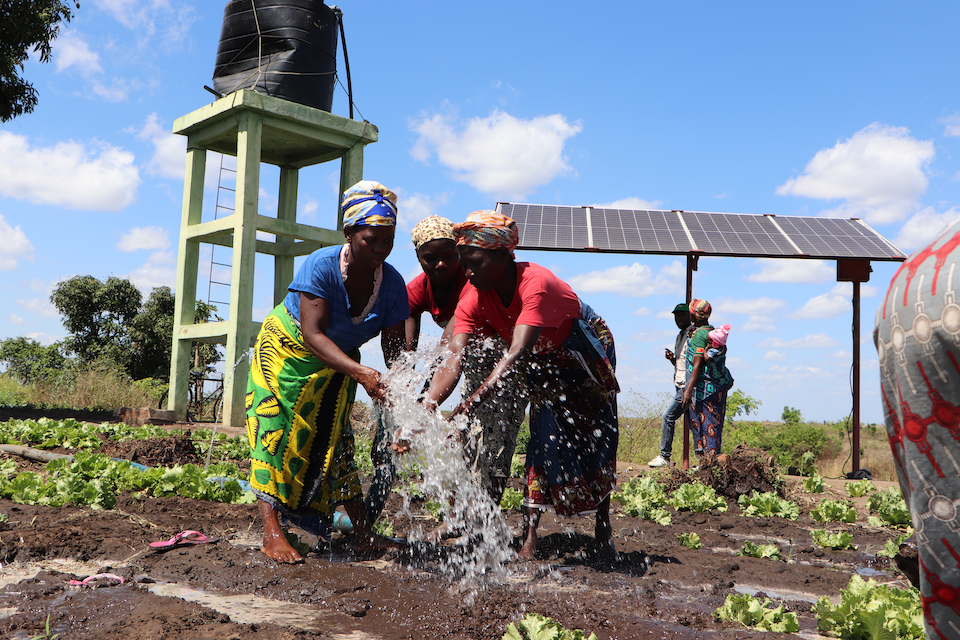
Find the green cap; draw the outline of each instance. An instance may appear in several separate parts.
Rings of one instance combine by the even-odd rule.
[[[673,311],[673,313],[685,312],[689,312],[689,308],[688,304],[684,303],[683,303],[676,305],[676,306]]]

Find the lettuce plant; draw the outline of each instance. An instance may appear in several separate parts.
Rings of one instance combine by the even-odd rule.
[[[878,517],[869,517],[868,522],[874,526],[908,526],[912,523],[910,514],[899,487],[891,487],[885,491],[879,491],[870,495],[868,505],[871,513],[876,513]]]
[[[923,640],[925,636],[920,593],[916,588],[902,589],[880,584],[871,579],[866,581],[858,575],[853,575],[846,590],[840,592],[840,604],[834,606],[826,596],[820,597],[812,610],[816,616],[819,631],[828,632],[843,640]]]
[[[823,499],[817,507],[811,511],[811,516],[815,521],[823,523],[830,522],[839,522],[852,523],[856,521],[857,515],[855,508],[849,503],[827,499]]]
[[[856,546],[852,544],[853,538],[848,532],[839,532],[833,533],[822,529],[812,530],[811,535],[814,543],[820,547],[829,548],[837,550],[852,549],[856,549]]]
[[[723,497],[717,496],[715,490],[711,487],[697,483],[683,484],[674,492],[667,503],[679,511],[705,512],[710,510],[727,511],[727,504]]]
[[[651,476],[645,476],[629,480],[621,484],[620,489],[613,494],[613,499],[622,505],[625,513],[632,517],[638,517],[655,522],[662,525],[669,525],[672,521],[672,515],[663,507],[667,502],[666,494],[662,486],[655,481]]]
[[[794,633],[799,631],[799,623],[796,613],[785,611],[782,605],[775,608],[768,607],[772,601],[768,598],[762,601],[755,597],[748,594],[729,594],[721,607],[714,611],[713,616],[718,621],[735,621],[746,627],[766,631],[785,633]]]
[[[754,491],[750,496],[742,495],[737,499],[744,516],[755,517],[779,517],[795,521],[799,516],[799,506],[795,503],[779,498],[774,492],[758,493]]]
[[[510,622],[503,636],[503,640],[597,640],[597,636],[593,632],[588,636],[581,630],[567,630],[559,623],[550,618],[536,614],[528,614],[524,619],[515,624]]]
[[[698,534],[693,532],[688,533],[683,533],[675,534],[680,545],[693,549],[699,549],[703,546],[700,538]]]
[[[774,544],[757,544],[747,540],[743,545],[736,555],[759,558],[769,558],[777,560],[783,560],[780,549]]]

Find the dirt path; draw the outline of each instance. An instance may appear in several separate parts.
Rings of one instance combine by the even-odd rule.
[[[298,565],[279,565],[258,552],[261,527],[255,507],[217,504],[177,498],[139,500],[124,495],[112,511],[95,511],[69,506],[57,509],[0,501],[0,513],[9,517],[0,527],[0,638],[26,639],[43,632],[48,617],[51,632],[72,640],[122,638],[126,640],[338,638],[342,639],[463,638],[500,640],[507,624],[533,612],[548,615],[569,627],[597,633],[598,638],[781,638],[712,621],[712,613],[730,592],[763,592],[799,614],[802,637],[818,637],[810,605],[820,595],[836,598],[855,573],[906,588],[907,582],[888,561],[873,557],[894,532],[855,524],[830,527],[850,531],[858,551],[823,551],[811,546],[810,529],[824,528],[804,513],[796,523],[774,518],[745,518],[733,501],[727,513],[674,513],[673,524],[667,527],[614,512],[613,522],[619,559],[605,562],[592,555],[592,518],[558,519],[548,513],[541,523],[540,559],[531,563],[511,562],[505,583],[464,586],[440,574],[437,557],[460,550],[457,540],[359,558],[352,553],[348,538],[335,534],[333,541]],[[401,537],[430,523],[416,508],[410,518],[401,513],[400,497],[392,495],[385,514]],[[183,530],[199,530],[217,541],[156,551],[148,543],[166,539]],[[778,544],[788,562],[735,556],[745,540]],[[109,579],[96,581],[96,588],[68,586],[67,581],[105,572],[124,577],[124,585]],[[677,544],[677,533],[698,532],[704,547],[696,551]],[[516,537],[520,531],[519,513],[506,515]],[[623,475],[639,472],[623,468]]]

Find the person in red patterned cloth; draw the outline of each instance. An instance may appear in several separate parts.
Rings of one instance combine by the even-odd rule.
[[[954,222],[931,243],[908,257],[894,276],[876,316],[874,341],[878,351],[882,402],[890,447],[896,466],[898,480],[915,528],[916,554],[913,558],[908,544],[902,545],[896,561],[913,584],[920,589],[927,638],[960,639],[960,459],[960,307],[957,302],[960,277],[956,272],[960,259],[960,223]]]
[[[605,557],[616,557],[609,517],[609,497],[615,485],[616,454],[618,442],[614,339],[605,322],[576,296],[572,289],[545,267],[532,263],[515,261],[518,232],[514,220],[489,210],[471,213],[465,222],[455,225],[460,258],[469,282],[457,305],[454,334],[448,345],[451,355],[433,376],[425,403],[430,408],[438,406],[453,390],[461,372],[461,357],[471,335],[495,332],[510,346],[475,392],[462,400],[449,417],[471,413],[486,402],[496,401],[507,373],[521,366],[527,373],[527,386],[531,404],[530,437],[526,455],[525,528],[520,558],[534,559],[541,510],[552,507],[558,515],[594,514],[597,551]]]

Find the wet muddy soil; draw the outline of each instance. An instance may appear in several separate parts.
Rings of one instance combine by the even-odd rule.
[[[799,521],[743,517],[734,499],[726,513],[676,512],[669,527],[626,516],[614,506],[613,526],[619,558],[598,558],[592,545],[592,518],[543,517],[537,561],[509,563],[506,580],[464,585],[441,572],[438,557],[464,552],[466,540],[456,539],[370,555],[355,555],[349,537],[339,534],[309,553],[301,565],[280,565],[258,551],[262,526],[254,506],[218,504],[179,498],[143,499],[122,495],[113,511],[27,506],[0,499],[0,513],[8,517],[0,526],[0,638],[25,639],[44,634],[46,627],[61,638],[146,640],[339,638],[344,639],[466,638],[500,640],[508,623],[534,612],[554,618],[569,628],[595,632],[598,638],[774,638],[788,635],[757,632],[713,620],[712,613],[730,593],[763,593],[799,614],[802,637],[818,637],[810,605],[819,596],[837,597],[855,573],[906,588],[908,583],[893,564],[874,555],[896,532],[867,526],[865,502],[858,503],[859,523],[829,526],[851,532],[857,551],[831,551],[812,547],[810,530],[825,527],[809,519],[809,508],[826,495],[806,496]],[[420,504],[405,512],[400,496],[392,495],[383,516],[393,523],[395,535],[408,536],[435,525]],[[745,540],[778,545],[787,561],[735,556]],[[211,541],[154,549],[148,545],[187,530],[202,531]],[[676,535],[691,532],[699,533],[704,546],[697,551],[679,545]],[[505,515],[518,544],[520,514],[512,511]],[[166,442],[162,455],[194,455]],[[67,583],[106,573],[118,576],[93,579],[84,587]],[[622,464],[621,477],[648,471]],[[141,443],[136,453],[144,460],[153,455]],[[37,469],[32,463],[14,457],[24,469]],[[787,486],[790,498],[804,497]],[[303,533],[303,541],[313,544],[318,541]]]

